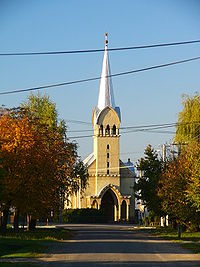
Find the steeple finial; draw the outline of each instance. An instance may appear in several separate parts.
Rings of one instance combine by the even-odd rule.
[[[108,43],[108,35],[106,31],[105,33],[105,43],[106,47]]]

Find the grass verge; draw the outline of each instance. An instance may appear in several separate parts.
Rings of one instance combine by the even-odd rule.
[[[3,267],[36,267],[38,266],[30,263],[0,263],[0,266]]]
[[[27,258],[38,257],[41,253],[45,253],[50,242],[54,242],[67,239],[72,235],[68,230],[60,228],[38,228],[33,231],[25,231],[21,230],[17,233],[14,232],[13,229],[8,229],[6,236],[0,238],[0,258]]]
[[[178,232],[170,227],[158,227],[154,229],[142,229],[140,230],[145,231],[151,234],[164,239],[171,240],[178,242],[179,242],[182,247],[189,249],[195,253],[200,253],[200,232],[182,232],[181,234],[181,238],[178,238]]]

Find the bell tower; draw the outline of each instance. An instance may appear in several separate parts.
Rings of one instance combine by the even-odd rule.
[[[120,114],[120,108],[115,106],[114,96],[110,74],[111,73],[110,69],[108,51],[108,43],[107,32],[105,35],[105,47],[102,70],[101,76],[99,93],[98,102],[97,106],[93,110],[94,145],[94,156],[96,159],[96,169],[95,178],[96,176],[95,187],[96,187],[95,194],[97,194],[99,190],[98,186],[102,187],[102,183],[110,181],[113,185],[120,186],[119,146],[119,141],[120,137],[119,132],[120,123],[121,119]]]

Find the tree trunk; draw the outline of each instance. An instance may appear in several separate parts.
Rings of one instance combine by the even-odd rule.
[[[26,219],[26,215],[24,214],[22,218],[23,218],[22,221],[22,229],[24,230],[25,223]]]
[[[36,219],[32,218],[32,216],[27,214],[27,231],[34,230],[36,227]]]
[[[17,209],[15,210],[14,221],[14,228],[15,232],[18,232],[19,230],[19,210]]]
[[[32,216],[29,222],[29,230],[35,230],[36,226],[36,219],[33,219]]]
[[[30,216],[31,215],[27,214],[27,231],[31,230],[29,229],[30,223]]]
[[[181,238],[181,226],[179,222],[178,225],[178,238]]]
[[[2,229],[2,235],[5,235],[7,226],[9,212],[9,208],[7,207],[3,210],[3,214]]]

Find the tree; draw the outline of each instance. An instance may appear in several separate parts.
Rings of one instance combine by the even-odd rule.
[[[188,174],[188,185],[186,191],[186,197],[187,199],[199,214],[200,210],[200,147],[198,143],[191,145],[187,152],[185,156],[188,163],[186,167],[188,168],[185,170]]]
[[[35,226],[36,218],[48,217],[52,211],[56,214],[60,208],[61,195],[63,203],[68,196],[78,189],[81,183],[83,189],[86,185],[86,181],[88,176],[87,170],[78,157],[76,144],[67,140],[65,121],[58,122],[57,113],[55,106],[48,97],[37,95],[35,98],[32,94],[27,103],[23,103],[23,107],[16,109],[5,109],[1,110],[0,119],[0,170],[4,175],[0,175],[0,187],[2,190],[0,193],[0,201],[2,209],[7,216],[10,207],[14,207],[16,215],[18,214],[27,215],[28,224]],[[5,220],[4,229],[7,222],[6,216],[4,216]]]
[[[47,125],[49,129],[54,130],[58,129],[57,128],[58,120],[58,112],[57,112],[55,103],[50,100],[49,96],[45,95],[43,96],[39,93],[36,95],[31,94],[28,98],[28,100],[22,104],[21,103],[21,107],[29,111],[29,114],[36,119],[39,119],[41,123]]]
[[[178,118],[178,122],[176,130],[175,141],[182,144],[183,143],[188,143],[196,141],[196,142],[200,143],[200,97],[198,93],[195,93],[192,97],[185,95],[184,94],[182,102],[183,104],[183,110],[179,113]]]
[[[177,224],[181,224],[188,228],[198,229],[199,213],[197,207],[194,203],[199,203],[199,196],[197,197],[192,194],[200,189],[196,187],[199,186],[199,181],[196,185],[196,179],[199,179],[196,175],[199,170],[199,166],[195,165],[200,161],[196,162],[195,158],[197,159],[199,155],[194,152],[194,147],[192,146],[187,148],[187,153],[185,152],[178,158],[168,163],[164,172],[163,173],[159,182],[159,189],[158,194],[162,201],[162,207],[165,212],[169,215],[170,219],[176,221]]]
[[[70,170],[76,160],[76,154],[72,146],[69,147],[63,140],[59,133],[56,134],[55,131],[51,131],[38,121],[34,121],[25,115],[21,111],[13,112],[14,111],[4,114],[0,119],[0,126],[1,130],[0,137],[2,166],[2,170],[6,171],[6,177],[1,185],[3,188],[3,195],[2,197],[6,212],[10,206],[15,207],[16,211],[19,211],[23,214],[27,214],[33,218],[44,216],[52,210],[56,210],[59,202],[59,192],[61,181],[59,174],[59,169],[61,168],[61,162],[65,162],[62,165],[67,164]],[[68,178],[67,173],[65,173],[65,179]]]
[[[77,151],[77,147],[75,143],[71,143],[67,138],[67,129],[66,124],[64,120],[58,120],[58,114],[55,103],[50,100],[49,96],[45,95],[43,96],[38,93],[38,95],[31,94],[26,102],[21,105],[25,110],[29,117],[33,120],[39,120],[40,122],[48,127],[48,129],[54,131],[56,135],[59,135],[63,142],[66,146],[64,152],[63,150],[62,156],[58,162],[59,168],[59,173],[61,180],[61,191],[65,193],[61,194],[65,197],[62,198],[64,199],[74,192],[74,191],[78,189],[77,184],[77,176],[81,182],[82,188],[84,189],[86,185],[86,181],[88,177],[88,173],[82,161],[78,158]],[[72,154],[76,158],[74,162],[70,162],[70,165],[67,163],[71,157]],[[68,179],[64,179],[67,173]],[[71,152],[70,156],[68,152]]]
[[[152,148],[149,144],[145,150],[145,157],[140,159],[137,165],[137,169],[142,173],[141,177],[139,177],[136,185],[135,188],[138,193],[137,198],[140,198],[143,202],[147,209],[149,211],[154,215],[160,215],[161,213],[161,209],[160,200],[158,196],[157,197],[157,192],[158,182],[161,174],[162,168],[162,164],[161,160],[158,159],[158,154]]]

